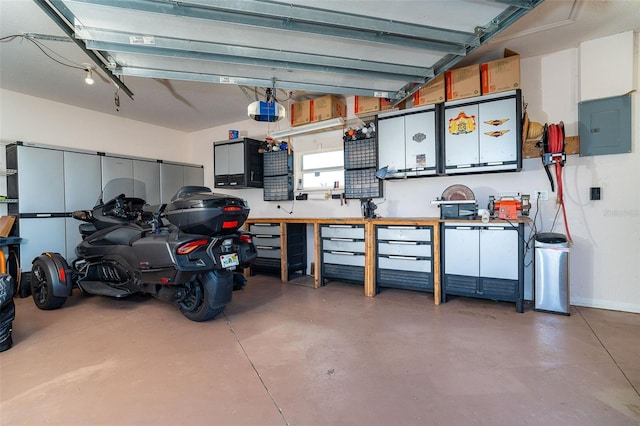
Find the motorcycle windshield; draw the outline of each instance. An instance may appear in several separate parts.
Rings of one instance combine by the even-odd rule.
[[[153,202],[157,202],[159,205],[159,193],[155,196],[147,193],[147,186],[143,181],[131,178],[117,178],[109,181],[105,184],[96,202],[96,206],[102,205],[107,202],[123,194],[127,197],[134,197],[142,199],[148,203]]]

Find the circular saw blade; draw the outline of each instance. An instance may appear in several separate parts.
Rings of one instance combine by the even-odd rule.
[[[441,199],[447,201],[473,200],[475,200],[475,196],[471,189],[466,186],[458,184],[450,186],[444,190],[442,194]]]

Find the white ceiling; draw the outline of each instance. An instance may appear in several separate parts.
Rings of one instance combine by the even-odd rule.
[[[246,108],[254,94],[252,89],[245,92],[234,85],[154,78],[123,76],[123,81],[134,94],[133,101],[120,89],[119,94],[120,108],[116,109],[114,98],[115,87],[104,73],[94,76],[96,83],[91,86],[84,84],[84,71],[61,65],[45,55],[38,46],[42,47],[49,55],[67,64],[93,64],[90,58],[73,42],[49,41],[37,36],[38,45],[22,37],[0,43],[0,87],[21,93],[187,132],[228,124],[246,119]],[[506,47],[519,53],[525,58],[575,47],[581,42],[630,30],[640,31],[640,0],[597,1],[593,0],[546,0],[497,36],[460,61],[459,66],[499,58]],[[0,0],[0,37],[29,34],[64,36],[64,32],[31,0]],[[407,1],[392,3],[404,6],[394,8],[393,21],[415,21],[415,8],[411,5],[426,4],[452,7],[451,14],[459,14],[455,1],[430,0],[429,2]],[[359,10],[381,10],[382,0],[358,1]],[[328,8],[342,4],[344,0],[318,0],[307,3]],[[301,99],[306,92],[294,91],[294,96]],[[263,89],[258,89],[263,101]]]

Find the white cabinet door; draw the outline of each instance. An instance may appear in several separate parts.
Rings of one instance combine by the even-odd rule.
[[[245,145],[242,141],[241,143],[234,143],[228,145],[228,173],[232,175],[235,174],[244,174],[245,170]]]
[[[184,166],[184,186],[204,186],[204,171],[203,167]]]
[[[229,174],[229,149],[227,144],[214,144],[214,176],[221,176]]]
[[[19,203],[19,213],[60,213],[65,211],[64,198],[64,192],[63,151],[25,146],[19,146],[17,159]]]
[[[160,203],[160,163],[152,161],[138,160],[134,160],[133,163],[134,187],[134,196],[144,199],[149,205],[156,205]]]
[[[65,208],[65,212],[72,212],[76,210],[86,210],[94,207],[102,189],[101,182],[101,158],[96,154],[92,154],[64,151],[64,176]]]
[[[46,218],[20,218],[20,236],[22,240],[20,247],[20,264],[23,272],[30,272],[33,259],[45,252],[55,252],[66,255],[65,224],[65,217],[48,217]]]
[[[479,159],[480,163],[494,164],[517,161],[517,152],[518,142],[513,140],[519,138],[517,130],[518,126],[516,114],[516,98],[506,99],[483,103],[479,104],[479,149],[480,155]]]
[[[184,186],[184,171],[182,165],[163,163],[161,165],[161,174],[160,178],[161,188],[161,202],[166,203],[170,202],[171,198],[176,194],[178,190]]]
[[[436,134],[435,111],[427,111],[418,113],[405,115],[405,167],[412,172],[410,175],[414,176],[419,175],[434,174],[437,160],[436,155]]]
[[[406,167],[405,140],[405,120],[403,115],[383,119],[379,119],[377,124],[378,142],[379,167],[388,167],[388,172],[397,171],[403,171]],[[399,177],[404,176],[404,173],[391,173],[389,177]]]
[[[444,265],[446,274],[462,275],[475,277],[479,276],[480,242],[479,244],[480,235],[479,230],[469,226],[457,226],[455,227],[446,227],[444,233]]]
[[[133,159],[106,156],[102,156],[102,173],[103,201],[106,202],[123,193],[130,196],[134,193],[133,182]]]
[[[445,128],[445,166],[455,168],[455,167],[464,168],[477,164],[479,160],[478,137],[478,121],[479,109],[477,104],[454,106],[445,109],[445,118],[444,122]]]
[[[480,230],[480,276],[482,277],[518,280],[519,255],[518,230],[510,227],[485,227]]]

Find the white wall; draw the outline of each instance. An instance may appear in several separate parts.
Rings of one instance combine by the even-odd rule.
[[[191,157],[187,148],[187,133],[143,123],[112,115],[99,113],[14,92],[0,89],[0,140],[5,141],[19,141],[81,149],[180,162],[186,162]]]

